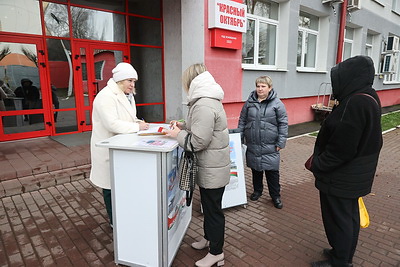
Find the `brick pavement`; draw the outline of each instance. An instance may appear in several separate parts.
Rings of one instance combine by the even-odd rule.
[[[31,191],[9,193],[8,188],[3,186],[3,196],[0,200],[0,266],[114,266],[112,232],[108,224],[100,190],[92,186],[87,179],[87,146],[64,149],[53,143],[46,144],[47,140],[43,140],[42,148],[32,154],[38,154],[46,150],[48,154],[53,155],[59,150],[69,155],[53,164],[65,164],[66,168],[78,168],[80,163],[72,162],[75,157],[82,161],[85,170],[73,180],[68,173],[63,183],[55,182]],[[239,206],[225,210],[226,219],[225,266],[309,266],[310,261],[322,259],[321,249],[328,246],[324,232],[319,208],[318,191],[314,188],[312,174],[303,167],[304,162],[311,153],[315,138],[307,136],[302,136],[288,141],[287,147],[282,152],[281,174],[283,209],[279,210],[274,208],[266,193],[256,202],[249,201],[246,207]],[[400,129],[384,134],[384,145],[380,160],[372,193],[364,198],[367,207],[371,217],[371,226],[361,230],[359,242],[354,261],[354,266],[400,266],[400,169]],[[193,266],[194,261],[204,256],[207,250],[195,251],[189,245],[202,234],[202,216],[200,212],[198,189],[196,191],[193,204],[193,216],[191,224],[172,265],[177,266]],[[43,176],[47,173],[52,177],[50,181],[57,180],[49,164],[40,169]],[[247,194],[251,193],[250,171],[246,168]],[[0,157],[16,157],[16,155],[4,153]]]
[[[76,146],[67,147],[47,137],[37,138],[11,142],[1,142],[0,155],[0,197],[10,196],[56,185],[77,180],[88,177],[90,169],[90,154],[88,145]]]

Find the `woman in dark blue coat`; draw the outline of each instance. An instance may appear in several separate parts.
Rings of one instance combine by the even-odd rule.
[[[265,172],[269,193],[275,207],[281,209],[283,206],[281,199],[279,177],[280,149],[285,147],[288,130],[288,121],[285,107],[281,100],[277,97],[277,93],[273,90],[271,77],[266,76],[261,76],[255,80],[256,88],[250,95],[243,107],[240,115],[238,129],[239,127],[244,142],[247,146],[246,155],[246,165],[252,169],[252,175],[254,192],[251,195],[250,199],[254,201],[258,200],[263,191],[263,172]]]

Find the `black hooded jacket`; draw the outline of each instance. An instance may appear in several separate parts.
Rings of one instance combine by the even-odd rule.
[[[40,95],[39,91],[37,87],[32,85],[34,84],[32,82],[30,79],[27,79],[25,78],[21,80],[21,86],[16,89],[15,92],[16,96],[18,97],[22,97],[30,101],[36,101],[40,99]]]
[[[331,78],[333,95],[340,103],[326,119],[322,125],[315,144],[311,170],[316,178],[315,185],[320,191],[330,195],[346,198],[356,198],[370,193],[382,144],[381,119],[381,108],[379,98],[372,86],[375,72],[372,59],[365,56],[355,56],[340,63],[331,69]]]

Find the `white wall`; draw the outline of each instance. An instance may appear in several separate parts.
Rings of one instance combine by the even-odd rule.
[[[165,78],[166,98],[166,118],[167,122],[173,119],[182,119],[186,117],[186,93],[183,91],[181,79],[183,71],[192,64],[197,63],[204,62],[204,23],[205,9],[204,0],[189,1],[183,0],[163,0],[164,36],[165,51],[164,56]]]

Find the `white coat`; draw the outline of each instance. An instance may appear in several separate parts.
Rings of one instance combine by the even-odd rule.
[[[122,134],[133,133],[139,131],[139,121],[136,117],[136,108],[133,96],[130,104],[126,95],[118,86],[116,82],[111,78],[107,83],[107,86],[98,93],[93,103],[92,120],[91,153],[91,166],[90,179],[93,184],[104,189],[111,189],[110,172],[109,153],[108,148],[98,147],[94,144],[118,134]]]

